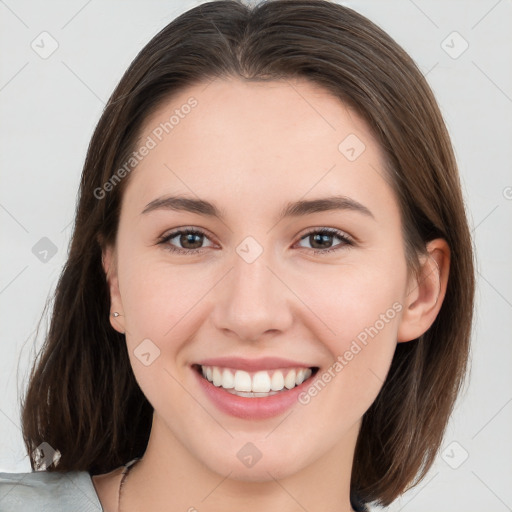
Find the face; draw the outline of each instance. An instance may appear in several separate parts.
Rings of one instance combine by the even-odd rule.
[[[366,125],[356,113],[323,89],[306,81],[247,83],[233,79],[220,79],[183,90],[147,119],[139,141],[150,148],[131,175],[124,193],[115,250],[105,253],[114,310],[122,314],[111,322],[125,337],[135,378],[155,410],[153,430],[157,429],[161,449],[179,445],[188,456],[217,473],[242,480],[266,480],[290,475],[329,457],[342,457],[353,451],[362,416],[376,398],[386,376],[396,345],[409,288],[398,204],[384,173],[383,153]],[[209,208],[182,209],[188,203],[164,202],[170,196],[211,203]],[[235,396],[233,387],[263,396]],[[328,207],[317,200],[338,197],[338,202]],[[295,208],[287,208],[297,202],[305,202]]]

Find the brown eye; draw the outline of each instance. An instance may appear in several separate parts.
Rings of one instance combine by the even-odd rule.
[[[185,248],[189,249],[193,249],[200,248],[202,244],[202,240],[203,234],[186,233],[184,234],[177,235],[179,238],[179,242],[181,245],[185,244]],[[190,244],[194,247],[190,247],[189,245]]]
[[[175,252],[183,254],[190,254],[199,252],[203,249],[202,245],[205,238],[208,239],[205,233],[196,229],[190,229],[186,229],[176,230],[163,238],[159,243],[167,246],[166,248],[172,252]],[[177,243],[182,247],[175,247]],[[170,242],[176,240],[172,243]]]
[[[353,245],[353,242],[349,236],[339,230],[331,228],[324,228],[322,229],[312,230],[301,238],[301,242],[304,240],[308,240],[312,247],[311,248],[315,254],[319,254],[326,253],[342,249],[344,247]],[[333,247],[332,242],[332,238],[337,238],[342,241]]]

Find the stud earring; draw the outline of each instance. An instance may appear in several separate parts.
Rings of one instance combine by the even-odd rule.
[[[110,315],[113,316],[115,318],[120,317],[118,316],[122,316],[117,312],[114,312]],[[125,332],[121,333],[124,334],[125,334]]]

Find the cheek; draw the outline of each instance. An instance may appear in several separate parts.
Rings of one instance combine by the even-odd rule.
[[[303,398],[304,403],[312,401],[317,394],[323,394],[323,399],[318,400],[318,414],[330,416],[335,423],[340,416],[335,411],[346,410],[354,421],[361,417],[375,399],[384,382],[392,360],[397,341],[397,334],[403,307],[400,301],[406,278],[406,263],[395,262],[394,269],[383,262],[379,264],[338,268],[327,278],[316,281],[329,283],[329,288],[309,287],[308,304],[317,315],[317,319],[309,326],[311,330],[316,322],[316,335],[329,352],[330,364],[319,373],[315,382]],[[320,404],[324,399],[336,405],[335,409],[321,409]]]
[[[305,414],[309,417],[316,417],[319,423],[332,425],[333,439],[341,435],[348,427],[357,423],[375,400],[384,383],[394,354],[401,306],[397,301],[392,306],[385,299],[355,309],[352,315],[349,307],[337,315],[338,321],[336,328],[337,336],[323,339],[324,346],[328,347],[330,354],[330,362],[320,370],[310,386],[299,397],[299,403],[305,406]]]
[[[212,287],[213,277],[204,265],[191,265],[185,266],[171,265],[162,257],[151,255],[147,257],[141,256],[136,258],[126,259],[124,267],[119,269],[123,307],[125,311],[127,333],[146,336],[152,335],[157,339],[161,340],[170,336],[175,338],[174,331],[178,328],[179,324],[192,310],[204,295],[205,291]]]
[[[125,318],[126,341],[132,368],[137,381],[146,396],[156,410],[173,411],[188,406],[183,390],[178,381],[182,380],[181,366],[185,363],[181,351],[204,318],[199,319],[198,315],[201,311],[201,299],[214,283],[213,278],[203,266],[184,266],[170,265],[163,256],[141,255],[125,256],[118,268],[120,287]],[[174,424],[174,416],[170,414],[168,420],[170,424]]]
[[[386,266],[383,262],[379,264],[361,261],[356,264],[341,265],[320,270],[316,273],[310,272],[310,277],[304,277],[293,285],[299,297],[304,297],[308,307],[313,312],[317,326],[316,330],[320,339],[330,347],[332,354],[338,355],[347,349],[352,340],[357,339],[362,343],[382,333],[383,338],[393,337],[397,329],[402,306],[399,300],[403,295],[406,278],[405,266],[397,262],[394,266]],[[320,323],[325,327],[322,331],[318,330]],[[332,336],[325,336],[328,332]]]

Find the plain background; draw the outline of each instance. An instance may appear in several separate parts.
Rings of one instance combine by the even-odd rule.
[[[8,0],[0,2],[0,109],[1,161],[0,216],[1,227],[0,274],[1,355],[0,360],[0,471],[31,471],[22,441],[19,414],[19,395],[25,386],[28,369],[42,338],[35,340],[35,330],[45,302],[54,289],[66,257],[81,170],[90,137],[111,92],[135,55],[159,30],[177,16],[202,1],[112,1],[86,0],[36,2]],[[512,49],[511,39],[512,5],[511,0],[447,1],[408,0],[339,2],[355,9],[381,26],[413,57],[434,90],[454,144],[477,251],[478,282],[470,380],[449,424],[441,453],[425,480],[390,507],[391,511],[512,511],[512,371],[512,275],[509,256],[512,251]],[[57,252],[41,262],[32,249],[46,236],[54,245]],[[59,45],[52,55],[40,55],[51,50],[53,45]]]

